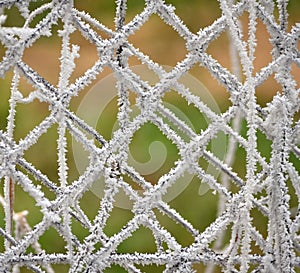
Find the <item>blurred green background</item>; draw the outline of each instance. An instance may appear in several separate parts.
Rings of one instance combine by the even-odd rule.
[[[167,25],[157,16],[153,15],[147,23],[129,39],[133,45],[162,65],[174,66],[179,61],[183,60],[186,54],[185,42],[171,27]],[[201,231],[216,219],[219,196],[210,191],[199,195],[201,181],[194,177],[184,191],[168,204]],[[61,43],[56,31],[62,27],[61,22],[53,28],[53,36],[39,39],[31,48],[26,49],[23,60],[54,85],[57,85],[59,73],[59,60]],[[132,139],[132,154],[138,162],[147,162],[151,157],[148,148],[152,141],[163,142],[167,150],[167,159],[161,168],[151,175],[144,177],[154,185],[162,174],[168,172],[178,158],[177,149],[155,126],[146,123]],[[175,5],[176,12],[191,31],[196,33],[199,29],[209,25],[222,14],[217,1],[185,0],[165,1]],[[25,158],[49,177],[53,181],[58,183],[57,166],[57,127],[53,126],[38,142],[25,153]],[[48,104],[35,101],[29,104],[17,106],[15,140],[21,139],[49,114]],[[113,0],[97,1],[93,0],[75,1],[75,6],[80,10],[84,10],[110,28],[114,29],[115,5]],[[227,91],[202,67],[196,65],[189,73],[202,82],[211,93],[223,113],[230,104]],[[76,31],[72,36],[72,42],[80,46],[80,56],[76,61],[77,67],[70,80],[73,81],[85,72],[98,58],[96,48],[88,42]],[[118,248],[119,253],[142,252],[155,252],[155,244],[151,232],[145,228],[140,228],[132,237],[122,243]],[[198,110],[184,101],[180,96],[171,92],[165,97],[165,101],[177,107],[184,113],[198,133],[207,127],[207,120]],[[39,208],[35,206],[34,200],[24,193],[22,189],[16,186],[16,194],[15,211],[29,210],[27,220],[32,228],[43,218]],[[271,60],[269,36],[264,25],[258,21],[257,39],[258,43],[255,65],[256,72]],[[224,33],[208,47],[208,52],[223,65],[232,71],[227,33]],[[187,246],[193,242],[193,237],[185,230],[157,210],[155,212],[162,225],[175,237],[182,246]],[[108,236],[115,234],[134,215],[129,210],[115,207],[104,230]],[[98,122],[97,128],[108,140],[111,136],[117,113],[117,100],[112,100]],[[12,74],[11,70],[0,82],[1,97],[0,104],[0,129],[5,131]],[[41,238],[40,243],[47,252],[62,252],[66,244],[52,227]],[[281,88],[272,77],[257,90],[258,103],[264,107]],[[84,194],[80,204],[91,220],[97,214],[100,201],[98,196],[90,191]],[[244,179],[245,173],[246,155],[244,150],[239,148],[232,168]],[[23,26],[24,20],[15,7],[5,11],[9,15],[4,26]],[[144,9],[144,1],[128,0],[128,7],[126,23]],[[265,138],[264,133],[258,132],[258,148],[267,161],[270,157],[271,142]],[[254,208],[253,215],[254,226],[266,237],[267,218]],[[79,174],[73,159],[70,134],[68,135],[69,145],[68,161],[70,184]],[[299,20],[300,1],[294,0],[289,3],[290,26]],[[71,108],[74,112],[90,88],[87,88],[71,101]],[[84,239],[88,232],[74,221],[73,230],[80,240]],[[155,266],[140,266],[142,272],[162,272],[164,268]],[[20,89],[23,94],[28,94],[33,88],[22,79]],[[292,187],[290,187],[291,198],[290,208],[298,206]],[[94,83],[113,72],[107,67]],[[127,271],[116,266],[104,271],[107,273]],[[53,267],[58,272],[67,272],[68,268],[63,265],[58,265]],[[240,18],[246,32],[248,13]],[[300,75],[299,68],[294,65],[292,73],[297,79]],[[4,228],[3,209],[0,205],[0,226]],[[242,121],[242,135],[246,138],[247,130],[246,123]],[[43,187],[47,198],[54,199],[55,195]],[[195,265],[196,272],[203,272],[204,264]],[[140,64],[139,60],[133,58],[129,60],[132,66]],[[224,246],[229,242],[230,228],[224,239]],[[198,163],[204,168],[209,164],[201,158]],[[47,1],[38,1],[32,4],[31,8],[36,7]],[[0,236],[0,251],[3,252],[3,238]],[[32,23],[32,26],[46,14],[37,17]],[[299,161],[295,158],[290,159],[299,167]],[[253,246],[253,252],[259,253],[258,247]],[[239,189],[231,185],[232,192]],[[1,46],[2,57],[6,50]],[[28,272],[25,268],[21,272]],[[220,272],[217,267],[215,272]]]

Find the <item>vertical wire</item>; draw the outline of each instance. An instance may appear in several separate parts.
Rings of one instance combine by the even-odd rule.
[[[7,233],[12,236],[13,224],[14,201],[15,195],[14,182],[10,176],[6,176],[5,178],[4,197],[6,205],[5,208],[6,230]],[[12,82],[11,92],[11,96],[9,102],[10,107],[9,114],[7,120],[7,134],[9,138],[13,138],[14,136],[15,119],[16,113],[16,104],[17,106],[16,98],[16,94],[18,91],[18,86],[20,77],[18,72],[14,69],[14,74]],[[11,245],[9,241],[5,239],[5,246],[7,250]]]

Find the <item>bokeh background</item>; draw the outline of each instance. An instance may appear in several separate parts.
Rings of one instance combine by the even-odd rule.
[[[177,62],[183,60],[186,54],[185,41],[169,26],[164,23],[159,17],[154,15],[139,31],[129,39],[133,45],[162,65],[175,66]],[[200,181],[195,177],[184,191],[169,203],[201,232],[216,218],[219,196],[210,191],[199,194]],[[54,85],[58,84],[61,40],[57,35],[57,30],[62,28],[61,22],[53,28],[53,36],[40,39],[31,48],[26,49],[23,60]],[[222,14],[217,0],[174,0],[165,2],[173,4],[176,8],[176,12],[191,31],[196,32],[214,22]],[[56,148],[57,128],[53,127],[48,133],[42,136],[38,143],[26,152],[25,157],[54,181],[58,181]],[[166,162],[158,171],[146,178],[154,184],[163,173],[169,170],[178,157],[176,148],[163,137],[159,131],[147,124],[140,133],[139,140],[133,140],[133,155],[139,162],[146,162],[150,156],[147,148],[153,139],[161,141],[165,144],[168,153]],[[16,140],[22,139],[29,131],[50,113],[47,104],[35,101],[27,105],[20,105],[17,109],[15,135]],[[110,28],[114,29],[115,5],[113,0],[97,1],[93,0],[75,1],[75,6],[80,10],[84,10]],[[230,104],[228,93],[205,69],[196,65],[189,73],[202,82],[210,92],[219,106],[221,111],[225,111]],[[76,31],[72,36],[72,42],[80,46],[80,56],[76,61],[77,66],[72,76],[71,81],[75,80],[94,64],[98,57],[96,48],[90,44]],[[118,252],[153,252],[155,248],[154,240],[149,230],[140,228],[134,235],[119,246]],[[270,62],[272,58],[270,51],[272,47],[269,41],[270,36],[262,22],[258,22],[257,37],[258,44],[256,52],[255,72]],[[32,199],[25,194],[20,188],[16,187],[15,212],[26,210],[30,212],[26,219],[32,228],[41,220],[42,216]],[[208,47],[208,52],[224,66],[232,71],[228,34],[224,33]],[[6,74],[5,79],[0,79],[0,130],[6,130],[6,118],[8,114],[12,70]],[[202,125],[203,116],[176,95],[172,95],[167,99],[182,110],[193,125],[196,131],[203,129]],[[186,246],[193,242],[193,238],[190,234],[167,217],[156,211],[157,215],[161,222],[177,239],[182,246]],[[126,222],[132,217],[132,213],[128,210],[116,207],[113,211],[105,230],[109,236],[119,231]],[[117,112],[117,101],[113,100],[99,122],[97,128],[108,140],[111,136]],[[281,88],[271,76],[268,81],[257,88],[256,92],[259,104],[264,107]],[[40,242],[45,249],[50,252],[61,252],[65,245],[54,229],[49,229],[41,238]],[[99,197],[91,191],[85,193],[81,202],[81,206],[91,219],[95,216],[99,206]],[[15,7],[5,11],[8,16],[4,26],[20,26],[24,25],[24,20]],[[144,1],[136,0],[128,0],[127,22],[144,9]],[[245,153],[244,149],[238,149],[233,168],[242,178],[245,174]],[[300,19],[300,1],[292,0],[288,6],[290,27]],[[258,146],[263,156],[270,158],[271,142],[262,134],[258,133]],[[259,231],[266,236],[267,219],[257,211],[253,210],[253,220]],[[74,162],[71,150],[71,138],[69,135],[70,151],[68,155],[69,173],[69,180],[73,181],[79,174]],[[75,113],[83,97],[89,91],[88,88],[71,101],[71,107]],[[84,239],[88,232],[75,222],[73,228],[80,239]],[[245,40],[247,38],[248,14],[246,13],[240,18],[244,31]],[[163,267],[152,266],[140,267],[144,272],[162,272]],[[33,88],[22,79],[20,88],[24,94],[31,92]],[[95,83],[113,72],[107,67],[98,77]],[[291,187],[291,208],[298,206],[297,201]],[[68,268],[63,265],[58,265],[53,267],[58,272],[67,272]],[[0,226],[4,227],[4,211],[0,205]],[[292,72],[297,80],[300,76],[300,69],[294,66]],[[126,272],[117,266],[104,271],[108,272]],[[246,123],[242,122],[241,135],[246,136]],[[137,59],[132,58],[129,63],[133,66],[141,63]],[[199,264],[194,267],[199,272],[204,272],[204,266]],[[56,197],[50,192],[45,189],[46,195],[50,198]],[[224,246],[228,242],[230,229],[224,239]],[[47,1],[38,1],[30,7],[35,7]],[[291,158],[299,170],[299,161],[295,158]],[[33,25],[46,14],[41,14],[32,23]],[[3,251],[3,240],[0,236],[0,251]],[[1,44],[0,51],[3,57],[5,50]],[[232,185],[232,191],[239,190]],[[203,167],[208,162],[202,161]],[[25,268],[21,272],[28,272]],[[214,272],[220,272],[218,268]]]

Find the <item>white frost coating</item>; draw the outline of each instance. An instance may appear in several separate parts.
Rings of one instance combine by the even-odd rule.
[[[292,67],[300,65],[299,43],[300,31],[299,24],[289,25],[288,4],[298,0],[218,0],[222,15],[210,25],[194,33],[179,17],[175,7],[162,0],[146,0],[144,8],[129,21],[126,15],[130,7],[126,0],[115,0],[115,25],[112,29],[87,13],[76,9],[77,0],[52,0],[45,4],[40,1],[0,0],[0,42],[5,51],[0,62],[0,75],[9,78],[9,71],[13,69],[6,128],[0,131],[0,204],[1,208],[0,231],[0,272],[22,272],[24,267],[33,272],[54,273],[56,264],[67,264],[70,272],[107,272],[116,265],[128,272],[142,273],[145,265],[162,265],[164,273],[179,272],[199,272],[198,266],[211,273],[218,267],[224,272],[271,272],[294,273],[300,269],[300,185],[300,163],[299,80],[293,76]],[[106,67],[112,70],[116,78],[117,114],[118,127],[109,139],[105,136],[72,111],[72,100],[89,88]],[[154,125],[165,138],[177,148],[178,156],[173,165],[152,184],[128,160],[132,138],[147,123]],[[145,25],[153,15],[157,16],[185,41],[187,55],[169,71],[130,43],[131,37]],[[215,218],[202,230],[186,216],[183,208],[175,208],[164,200],[164,196],[178,180],[184,178],[186,173],[192,174],[211,189],[219,203]],[[53,36],[56,25],[61,43],[59,74],[57,84],[53,85],[25,62],[24,52],[44,36]],[[227,89],[231,105],[222,114],[217,113],[179,80],[198,64]],[[29,153],[45,135],[50,134],[53,127],[57,130],[55,136],[56,177],[49,178],[42,169],[37,168]],[[171,90],[208,118],[207,127],[198,132],[164,103],[164,96]],[[15,137],[22,127],[18,122],[19,108],[37,102],[48,104],[49,112],[21,138]],[[73,33],[81,35],[97,49],[98,57],[95,63],[80,76],[73,79],[81,48],[73,43]],[[231,70],[222,65],[207,52],[208,48],[224,31],[228,31],[233,66]],[[256,71],[255,58],[260,46],[258,35],[258,24],[264,24],[270,37],[272,61]],[[122,253],[122,245],[135,236],[140,229],[146,229],[152,236],[155,251],[147,253],[133,249]],[[124,194],[132,204],[129,218],[112,234],[107,227],[113,217],[120,192]],[[87,155],[88,163],[75,180],[71,174],[70,138],[79,143]],[[280,88],[265,107],[258,103],[256,89],[271,77],[276,80]],[[101,176],[104,180],[101,196],[92,207],[84,207],[83,196]],[[130,57],[136,58],[158,77],[153,86],[129,67]],[[221,158],[208,147],[220,132],[230,138],[226,158]],[[29,221],[32,212],[28,208],[16,213],[15,188],[30,200],[39,213],[36,219]],[[51,229],[66,245],[54,253],[42,243],[42,238]],[[7,26],[5,12],[15,6],[25,19],[23,26]],[[187,245],[162,219],[172,222],[192,238]],[[239,151],[245,152],[244,175],[232,166]],[[208,173],[201,164],[202,159],[222,172],[221,178]],[[268,140],[270,152],[268,159],[264,157],[259,135]],[[266,221],[264,232],[257,224],[257,214]],[[24,92],[22,88],[25,79],[33,91]],[[250,20],[241,28],[240,19],[244,15]],[[188,212],[208,209],[201,207],[191,207]],[[140,112],[132,118],[133,107]],[[78,225],[84,232],[80,235],[76,229]],[[96,211],[92,217],[89,210]]]

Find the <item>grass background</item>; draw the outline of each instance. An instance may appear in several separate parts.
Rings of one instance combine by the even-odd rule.
[[[186,53],[185,43],[171,27],[167,25],[157,16],[152,16],[148,22],[133,36],[129,40],[143,52],[147,54],[155,61],[161,64],[172,66],[184,58]],[[216,217],[218,196],[209,191],[204,195],[199,195],[200,180],[194,178],[183,193],[170,202],[170,206],[178,211],[198,229],[202,232]],[[26,49],[23,60],[54,85],[58,83],[59,67],[59,60],[61,43],[57,35],[57,31],[62,25],[60,21],[53,29],[53,36],[49,38],[43,38],[38,41],[30,48]],[[191,31],[196,32],[201,28],[209,25],[222,14],[216,1],[208,0],[204,1],[194,0],[185,1],[165,1],[174,4],[176,8],[176,12],[182,19]],[[54,181],[58,181],[56,147],[57,127],[53,126],[36,144],[25,153],[25,157],[34,165],[45,173]],[[140,137],[136,136],[133,140],[133,155],[141,162],[149,160],[148,147],[153,138],[162,142],[167,146],[168,153],[166,163],[163,167],[151,176],[145,177],[154,184],[159,176],[169,170],[177,158],[176,149],[164,136],[149,123],[139,131]],[[48,105],[35,101],[27,105],[20,105],[17,109],[15,136],[16,140],[22,139],[29,131],[49,114]],[[114,28],[114,16],[115,8],[114,1],[88,1],[75,1],[75,6],[80,10],[86,11],[109,27]],[[196,66],[189,73],[201,81],[209,90],[222,111],[226,110],[230,104],[227,91],[214,80],[207,71],[200,66]],[[76,31],[72,37],[72,41],[80,46],[80,57],[76,61],[77,67],[72,76],[71,82],[84,73],[98,58],[96,48],[90,44]],[[152,252],[156,249],[151,231],[141,227],[132,237],[122,243],[118,248],[118,252],[125,253],[137,251],[142,252]],[[264,25],[258,21],[258,45],[256,53],[255,70],[257,71],[271,60],[269,36]],[[32,227],[42,219],[42,215],[32,199],[16,186],[16,196],[15,211],[29,210],[28,221]],[[228,34],[224,33],[208,47],[208,52],[223,65],[231,70],[231,62],[229,56]],[[193,242],[193,237],[183,229],[159,211],[155,211],[163,226],[171,232],[182,246],[187,246]],[[104,231],[110,236],[119,231],[122,227],[134,215],[128,210],[115,207]],[[1,98],[0,103],[0,129],[5,130],[12,71],[6,74],[5,79],[0,79]],[[201,130],[203,116],[188,105],[179,96],[173,95],[166,99],[170,101],[184,112],[197,130]],[[55,230],[51,227],[39,241],[48,252],[59,252],[63,251],[65,244]],[[258,103],[264,107],[281,88],[272,77],[267,82],[257,88]],[[110,137],[116,114],[116,101],[112,101],[97,128],[106,138]],[[81,205],[91,219],[96,215],[99,207],[99,198],[89,190],[82,198]],[[233,168],[242,178],[245,174],[246,152],[240,148],[237,153]],[[144,1],[137,0],[133,1],[128,0],[127,23],[144,8]],[[271,143],[262,133],[258,131],[258,147],[262,154],[269,160],[271,149]],[[5,26],[22,26],[24,21],[16,9],[7,10],[8,17]],[[254,224],[265,237],[266,233],[267,219],[254,209],[253,216]],[[290,26],[299,20],[300,1],[291,1],[289,6],[290,18]],[[70,167],[69,176],[71,182],[79,176],[71,151],[68,155],[68,162]],[[89,232],[74,221],[73,231],[82,241]],[[70,107],[75,111],[84,96],[90,90],[86,89],[78,97],[73,99]],[[144,272],[162,272],[164,268],[155,266],[140,267]],[[32,87],[22,80],[21,90],[25,95],[31,91]],[[290,187],[291,199],[291,208],[298,205],[292,187]],[[244,29],[247,30],[248,14],[246,13],[240,18]],[[104,271],[108,273],[115,272],[126,272],[121,268],[116,266]],[[63,265],[58,265],[53,267],[59,272],[67,272],[67,267]],[[300,76],[299,68],[294,65],[292,72],[296,79]],[[111,70],[107,68],[99,76],[97,81],[110,74]],[[4,228],[3,209],[0,206],[0,226]],[[242,124],[242,135],[246,137],[247,129],[246,122]],[[56,197],[50,191],[44,189],[48,198],[52,199]],[[204,266],[199,264],[194,267],[199,272],[203,272]],[[137,59],[132,58],[129,64],[134,65],[140,64]],[[224,245],[229,239],[230,228],[225,238]],[[207,163],[200,159],[199,164],[205,167]],[[3,251],[3,241],[0,237],[0,250]],[[32,23],[34,24],[46,14],[42,14]],[[299,162],[296,158],[291,159],[299,167]],[[5,50],[2,45],[1,52],[3,57]],[[32,3],[32,7],[40,5],[39,3]],[[239,190],[232,185],[232,191]],[[260,252],[253,246],[253,252]],[[21,272],[28,272],[25,268]]]

